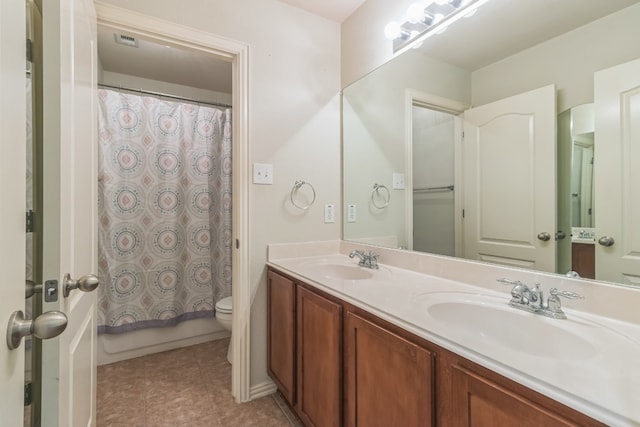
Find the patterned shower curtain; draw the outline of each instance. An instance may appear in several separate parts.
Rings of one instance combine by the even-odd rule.
[[[99,90],[99,276],[102,284],[99,288],[99,333],[120,333],[143,328],[170,326],[189,319],[214,316],[215,302],[231,293],[231,111],[108,90]]]

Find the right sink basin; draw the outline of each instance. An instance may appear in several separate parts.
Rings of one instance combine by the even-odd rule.
[[[430,319],[440,325],[440,329],[448,331],[450,336],[477,344],[542,358],[579,360],[595,357],[598,353],[600,345],[604,344],[603,339],[613,339],[624,345],[631,345],[635,344],[619,334],[604,327],[575,317],[561,320],[548,318],[540,315],[519,310],[509,306],[503,297],[461,292],[435,292],[421,295],[415,302],[420,310],[426,313]]]

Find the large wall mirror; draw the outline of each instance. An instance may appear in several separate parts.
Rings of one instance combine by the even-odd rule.
[[[640,226],[640,205],[630,200],[640,198],[630,180],[640,165],[640,94],[640,83],[634,83],[634,67],[640,66],[640,0],[489,0],[471,18],[458,21],[443,33],[427,38],[419,47],[409,49],[343,90],[343,236],[345,240],[452,256],[534,270],[566,274],[629,285],[640,285]],[[617,119],[610,114],[612,91],[622,106]],[[603,120],[618,121],[619,136]],[[612,148],[611,140],[621,141],[622,147]],[[627,81],[625,88],[611,82]],[[625,265],[614,270],[605,265]]]

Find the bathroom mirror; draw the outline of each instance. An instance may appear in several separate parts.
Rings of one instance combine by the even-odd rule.
[[[343,239],[352,241],[436,253],[436,248],[448,248],[439,254],[465,257],[462,238],[464,207],[455,201],[464,190],[460,185],[464,162],[456,150],[463,128],[459,114],[471,106],[480,106],[547,85],[556,85],[556,116],[593,100],[594,72],[640,57],[639,1],[560,1],[556,2],[492,0],[484,5],[472,18],[462,20],[443,33],[425,40],[421,47],[407,50],[343,90]],[[570,155],[557,154],[557,171],[546,171],[557,184],[549,208],[557,212],[556,228],[549,231],[549,244],[557,249],[555,267],[540,270],[565,273],[571,270],[571,254],[572,226],[593,231],[597,225],[593,189],[593,147],[598,143],[592,131],[572,135]],[[418,157],[419,148],[413,144],[412,135],[421,131],[415,128],[417,110],[432,110],[432,126],[448,126],[454,133],[449,152]],[[439,230],[449,230],[449,244],[438,244],[432,247],[416,245],[416,237],[424,232],[417,222],[419,203],[413,198],[425,189],[435,206],[424,216],[426,222],[449,215],[444,226],[430,226]],[[448,179],[417,186],[416,172],[439,167],[445,163],[453,164]],[[388,195],[379,189],[380,184],[388,188],[389,204],[380,210],[380,197]],[[495,209],[509,210],[509,199],[495,205]],[[506,157],[496,161],[497,166],[510,160]],[[531,208],[543,210],[547,207],[535,205]],[[576,179],[572,185],[569,180],[573,175]]]

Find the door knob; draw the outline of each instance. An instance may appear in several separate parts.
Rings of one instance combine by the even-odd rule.
[[[90,292],[94,290],[98,287],[99,283],[99,279],[95,275],[91,274],[87,274],[82,276],[77,280],[71,279],[70,274],[66,273],[63,279],[64,284],[63,293],[64,297],[68,297],[71,290],[78,289],[84,292]]]
[[[566,233],[564,231],[560,230],[555,234],[555,240],[562,240],[566,237]]]
[[[537,235],[537,238],[542,241],[548,241],[552,238],[551,237],[550,233],[546,232],[542,232]]]
[[[608,247],[612,246],[615,242],[613,238],[609,236],[604,236],[598,239],[598,243],[603,246]]]
[[[37,338],[44,339],[52,338],[61,334],[66,328],[68,320],[64,313],[57,311],[50,311],[44,313],[32,320],[25,320],[24,315],[22,311],[15,311],[11,316],[8,323],[6,339],[7,346],[11,350],[18,348],[21,342],[23,337],[31,335]]]
[[[34,282],[30,280],[26,280],[25,283],[25,299],[30,297],[34,295],[36,293],[42,293],[43,288],[42,284],[37,284]]]

